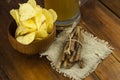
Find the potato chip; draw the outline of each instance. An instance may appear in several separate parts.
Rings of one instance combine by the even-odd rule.
[[[42,9],[42,13],[45,15],[46,19],[46,24],[53,23],[53,18],[51,13],[46,9]]]
[[[24,27],[18,26],[15,33],[15,37],[21,36],[35,31],[36,30]]]
[[[44,9],[42,11],[46,18],[47,31],[49,33],[51,33],[53,29],[53,16],[52,15],[48,10]]]
[[[35,31],[34,29],[25,28],[20,34],[20,35],[24,35]]]
[[[36,6],[36,1],[34,0],[28,0],[28,2],[26,3],[28,3],[33,7],[35,8]]]
[[[47,37],[48,35],[47,31],[43,30],[38,31],[36,33],[36,37],[34,38],[42,38],[43,39]]]
[[[43,30],[47,31],[47,26],[45,22],[40,26],[39,30],[41,30],[39,31]]]
[[[16,36],[17,38],[24,29],[22,28],[24,27],[18,26],[15,33],[15,38]]]
[[[36,38],[34,39],[39,40],[43,39],[48,36],[46,23],[43,23],[40,27],[39,31],[36,32]]]
[[[20,21],[19,18],[20,20],[19,15],[18,9],[12,9],[10,12],[11,15],[15,20],[17,24],[20,24]]]
[[[49,24],[47,27],[47,32],[50,33],[53,31],[54,24],[53,26],[53,24]]]
[[[36,12],[34,8],[28,3],[23,3],[25,4],[20,4],[19,12],[20,16],[20,21],[24,21],[31,18],[35,16]]]
[[[37,7],[33,8],[36,10],[36,14],[42,14],[42,8],[38,5],[35,6]]]
[[[20,36],[16,38],[17,41],[22,44],[27,45],[34,41],[35,37],[35,32],[31,32],[33,33],[30,33],[24,36]]]
[[[49,9],[49,11],[52,15],[53,17],[53,21],[54,23],[57,19],[57,15],[56,13],[53,9]]]
[[[46,19],[46,17],[42,14],[42,10],[40,13],[38,10],[38,14],[36,14],[34,18],[35,18],[35,22],[37,26],[38,31],[41,25]]]
[[[35,29],[33,30],[37,29],[36,25],[33,19],[32,18],[24,21],[21,21],[23,27],[30,28],[31,29]]]
[[[38,41],[43,40],[43,38],[36,38],[34,39]]]

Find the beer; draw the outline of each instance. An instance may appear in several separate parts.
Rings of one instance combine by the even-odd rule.
[[[51,8],[55,10],[58,16],[58,21],[65,21],[70,20],[74,18],[78,15],[79,15],[79,0],[45,0],[45,8],[50,9],[51,9]]]

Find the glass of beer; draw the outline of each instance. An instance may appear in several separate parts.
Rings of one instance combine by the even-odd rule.
[[[79,4],[79,0],[44,0],[45,2],[44,1],[45,5],[45,8],[50,9],[54,9],[56,12],[58,16],[58,18],[56,22],[56,25],[59,26],[67,26],[72,24],[80,15]]]

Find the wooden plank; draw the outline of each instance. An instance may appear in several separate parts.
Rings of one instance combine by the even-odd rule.
[[[120,18],[120,0],[113,0],[115,1],[111,0],[98,0],[103,4],[109,9],[117,16]]]
[[[96,73],[99,77],[101,80],[119,80],[120,78],[120,63],[111,55],[101,63],[98,67],[95,72],[96,72]]]
[[[85,6],[81,8],[81,11],[83,15],[82,17],[83,21],[81,23],[85,26],[86,26],[87,29],[94,34],[100,38],[105,40],[109,42],[115,49],[113,50],[118,51],[112,54],[120,61],[120,53],[119,55],[120,47],[120,41],[119,43],[120,38],[119,33],[120,35],[120,19],[117,17],[106,8],[101,4],[102,3],[97,2],[96,6],[94,10],[94,12],[92,8],[90,9],[89,7],[89,9],[85,7]]]
[[[100,80],[98,76],[97,76],[95,72],[93,72],[93,73],[86,77],[84,80]]]
[[[58,74],[55,70],[54,71],[51,67],[48,60],[44,57],[45,58],[39,58],[39,55],[31,56],[29,56],[23,55],[13,50],[10,50],[10,52],[4,51],[0,52],[5,55],[2,56],[4,61],[5,62],[1,62],[0,64],[3,64],[4,65],[4,69],[7,73],[7,74],[10,79],[11,80],[47,80],[45,79],[54,80],[69,80],[69,78],[66,78],[62,76],[59,76],[59,72]],[[6,54],[7,52],[8,54],[8,55]],[[1,55],[0,57],[1,58]]]
[[[99,75],[100,80],[119,80],[120,78],[120,53],[119,55],[120,49],[119,50],[120,46],[120,41],[119,43],[120,38],[119,33],[120,35],[119,29],[120,31],[120,19],[117,17],[101,4],[102,3],[97,2],[96,6],[93,11],[93,8],[91,8],[85,7],[85,6],[81,8],[81,11],[83,15],[82,19],[84,20],[82,21],[81,22],[81,26],[82,24],[85,28],[86,29],[92,33],[96,36],[100,37],[99,38],[107,40],[114,48],[114,50],[112,54],[99,65],[95,72],[97,75],[98,77]]]
[[[8,76],[6,74],[2,69],[0,65],[0,80],[9,80]]]

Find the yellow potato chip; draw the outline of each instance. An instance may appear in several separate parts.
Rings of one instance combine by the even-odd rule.
[[[53,23],[53,18],[51,13],[46,9],[42,9],[42,13],[45,15],[46,19],[46,24]]]
[[[47,27],[47,32],[50,33],[53,31],[54,24],[53,26],[53,24],[49,24]]]
[[[36,1],[34,0],[28,0],[28,2],[26,3],[28,3],[33,7],[35,8],[36,6]]]
[[[53,21],[54,23],[57,19],[57,15],[56,13],[53,9],[49,9],[49,11],[52,15],[53,17]]]
[[[39,32],[40,31],[44,30],[47,31],[47,26],[45,22],[42,24],[41,25],[39,28]]]
[[[34,8],[28,3],[23,3],[25,4],[20,4],[19,12],[20,16],[20,21],[24,21],[31,18],[35,16],[36,12]]]
[[[18,26],[15,33],[15,37],[19,36],[20,34],[24,29],[23,27],[19,26]]]
[[[33,30],[37,29],[36,25],[33,19],[32,18],[24,21],[21,21],[23,27],[28,27],[26,28],[35,29]]]
[[[39,37],[37,37],[36,35],[35,40],[40,41],[38,40],[43,40],[45,38]]]
[[[43,8],[42,13],[45,15],[46,19],[47,31],[49,33],[51,33],[53,29],[53,16],[52,15],[48,10],[44,9]]]
[[[42,38],[43,39],[47,37],[48,35],[47,31],[43,30],[38,31],[36,33],[36,37],[34,38]]]
[[[30,33],[24,36],[20,36],[16,38],[17,41],[22,44],[27,45],[34,41],[35,37],[35,32],[31,32],[33,33]]]
[[[18,26],[15,33],[15,37],[21,36],[35,31],[36,30],[24,27]]]
[[[34,29],[29,29],[27,28],[23,30],[20,34],[20,35],[24,35],[35,31]]]
[[[39,31],[36,32],[36,38],[34,39],[38,40],[41,40],[48,36],[46,23],[43,23],[40,27]]]
[[[20,20],[19,15],[18,9],[12,9],[10,12],[11,16],[13,17],[17,24],[20,24],[20,21],[19,18]]]
[[[36,14],[42,14],[42,8],[38,5],[35,6],[37,7],[33,8],[36,10]]]
[[[41,25],[46,19],[44,15],[42,14],[38,14],[35,16],[35,20],[37,27],[38,32]]]

